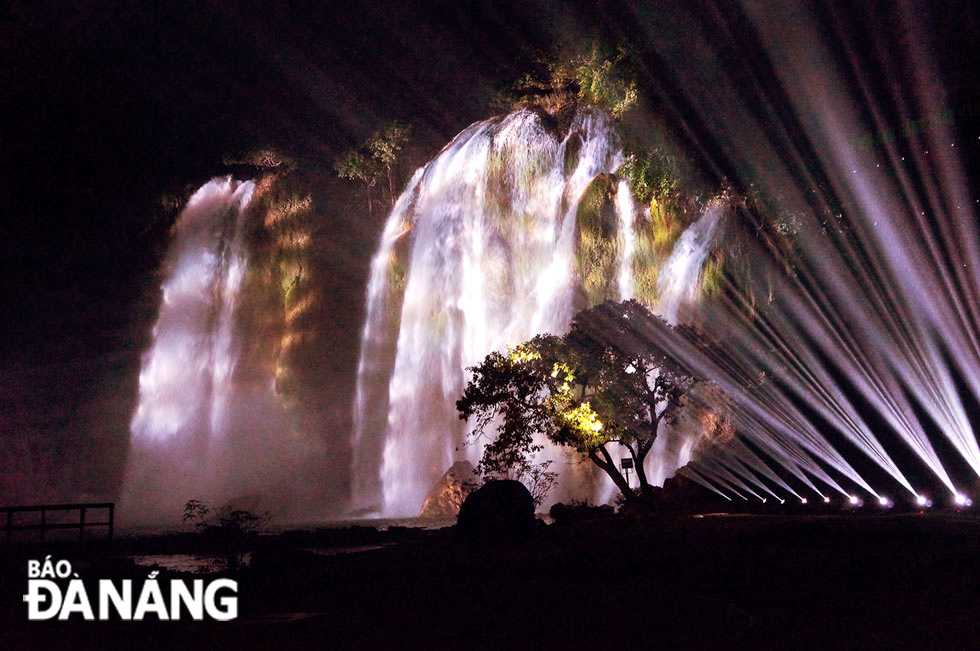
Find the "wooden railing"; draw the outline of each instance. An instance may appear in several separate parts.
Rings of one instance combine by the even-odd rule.
[[[112,541],[114,530],[114,503],[85,503],[83,504],[67,504],[0,507],[0,516],[4,516],[5,526],[1,527],[5,534],[5,542],[10,544],[14,532],[23,531],[40,531],[40,542],[45,542],[46,532],[52,530],[78,529],[78,541],[85,541],[85,530],[97,527],[107,527],[108,541]],[[66,522],[48,522],[47,513],[63,511],[78,511],[78,521]],[[14,514],[23,514],[26,513],[40,513],[40,521],[31,523],[14,523]],[[96,521],[88,520],[87,516],[90,511],[107,511],[107,519]]]

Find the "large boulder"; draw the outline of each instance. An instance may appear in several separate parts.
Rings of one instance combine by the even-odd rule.
[[[518,540],[527,537],[535,526],[534,504],[532,495],[524,485],[515,480],[493,480],[468,495],[459,512],[457,527],[459,534],[467,540],[478,541]]]
[[[433,518],[452,517],[457,515],[465,498],[477,481],[477,477],[472,464],[468,461],[459,461],[454,463],[430,492],[424,502],[420,514],[421,518]]]

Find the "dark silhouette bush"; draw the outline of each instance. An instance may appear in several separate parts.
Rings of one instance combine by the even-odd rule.
[[[583,521],[608,518],[614,515],[615,511],[613,507],[609,505],[594,506],[580,501],[574,501],[568,504],[557,503],[552,506],[549,513],[555,525],[563,526],[572,524]]]

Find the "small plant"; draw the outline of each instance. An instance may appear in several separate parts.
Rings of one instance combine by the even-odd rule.
[[[198,530],[214,532],[219,531],[234,534],[247,534],[252,533],[269,521],[270,517],[268,512],[257,514],[244,509],[232,509],[226,506],[221,508],[217,513],[217,522],[210,522],[208,516],[214,512],[207,504],[200,500],[192,499],[185,504],[182,518],[182,522],[186,523],[191,522]]]
[[[543,503],[558,480],[558,473],[547,469],[554,463],[550,460],[537,464],[525,463],[515,469],[516,479],[526,486],[532,495],[535,508],[539,508]]]
[[[270,520],[269,512],[259,514],[243,509],[232,509],[226,506],[218,510],[216,523],[208,518],[215,513],[201,500],[191,499],[185,505],[182,519],[183,523],[192,523],[206,541],[219,545],[225,552],[225,570],[234,571],[241,567],[247,540]]]
[[[192,522],[197,529],[203,529],[208,526],[206,519],[210,512],[210,508],[200,500],[191,499],[185,505],[182,518],[183,523]]]
[[[219,514],[218,523],[218,527],[226,531],[246,535],[254,532],[268,522],[269,518],[269,513],[260,514],[256,514],[249,511],[240,509],[232,510],[223,509]]]

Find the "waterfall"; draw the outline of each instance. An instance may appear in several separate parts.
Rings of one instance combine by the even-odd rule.
[[[262,244],[264,217],[253,198],[259,191],[252,181],[239,182],[227,177],[210,180],[193,195],[177,219],[163,265],[162,299],[150,346],[142,358],[137,406],[130,424],[131,443],[121,503],[121,517],[128,522],[178,524],[183,506],[189,499],[201,499],[216,509],[231,501],[236,508],[271,510],[276,517],[301,517],[316,512],[317,475],[324,472],[322,445],[292,428],[274,381],[277,368],[285,364],[280,352],[291,336],[279,287],[269,274],[270,249]]]
[[[207,429],[220,433],[229,380],[236,361],[232,345],[231,318],[240,286],[245,262],[240,235],[240,220],[254,189],[252,182],[238,183],[229,179],[212,180],[193,195],[179,218],[175,239],[167,259],[168,276],[162,287],[163,301],[153,333],[153,345],[144,358],[139,378],[140,400],[132,425],[134,443],[165,444],[187,433],[189,424],[199,418],[207,419]]]
[[[689,322],[692,309],[696,308],[702,299],[702,276],[704,267],[709,255],[718,247],[721,240],[725,214],[728,208],[723,202],[715,201],[708,204],[700,218],[686,229],[675,244],[670,255],[661,268],[657,283],[658,296],[654,311],[672,325]],[[702,427],[690,413],[684,413],[680,423],[662,428],[648,458],[647,475],[650,483],[663,486],[664,481],[689,462],[696,446],[706,433]]]
[[[386,430],[389,400],[388,383],[394,362],[396,338],[391,334],[397,323],[397,306],[401,298],[398,279],[389,277],[393,273],[401,277],[398,246],[405,241],[411,225],[407,220],[424,169],[418,169],[397,201],[384,227],[379,248],[372,260],[367,290],[367,313],[361,339],[361,352],[358,364],[353,425],[352,493],[355,511],[373,510],[382,488],[376,460],[380,459],[383,441],[381,434]]]
[[[529,339],[539,333],[564,334],[575,312],[604,297],[622,300],[635,296],[637,229],[652,229],[649,216],[637,210],[628,182],[612,176],[624,160],[611,122],[600,113],[579,112],[564,137],[558,137],[530,110],[470,125],[414,175],[389,216],[371,266],[354,407],[352,512],[402,516],[416,516],[427,493],[456,460],[480,461],[481,444],[472,441],[455,408],[473,366],[491,352]],[[716,240],[722,207],[713,205],[680,238],[658,277],[658,311],[674,324],[699,299],[701,270]],[[565,497],[608,497],[613,492],[612,482],[596,481],[564,452],[541,440],[545,448],[538,460],[554,460],[564,483]],[[673,471],[670,453],[650,455],[658,477]],[[593,294],[587,299],[583,290],[586,275]]]
[[[633,270],[635,247],[635,236],[634,225],[636,218],[636,212],[633,198],[628,182],[622,178],[617,185],[616,204],[617,212],[620,217],[619,232],[620,248],[622,252],[618,277],[618,283],[620,298],[626,300],[634,297],[634,283]]]
[[[558,138],[532,111],[521,111],[475,124],[462,132],[415,176],[391,213],[371,269],[355,403],[353,505],[390,515],[416,515],[428,491],[457,458],[478,462],[481,450],[470,442],[454,407],[467,381],[466,368],[479,362],[488,353],[528,339],[540,332],[564,333],[575,311],[575,218],[579,197],[598,174],[615,172],[623,160],[609,121],[599,113],[580,112],[564,137]]]
[[[351,510],[395,516],[415,516],[430,489],[456,460],[480,461],[482,442],[473,441],[455,409],[472,367],[492,351],[526,341],[538,333],[566,333],[574,313],[599,300],[631,298],[636,293],[637,241],[652,226],[648,215],[636,207],[627,181],[613,176],[624,160],[610,120],[599,112],[580,111],[564,135],[556,135],[533,111],[520,111],[469,126],[413,176],[388,217],[370,270],[353,409]],[[291,318],[316,298],[306,288],[293,297],[293,267],[282,284],[275,280],[282,249],[298,236],[275,219],[283,209],[269,203],[262,185],[225,178],[212,180],[195,193],[178,217],[163,267],[162,300],[151,343],[141,362],[138,405],[131,421],[131,447],[123,495],[123,513],[150,512],[173,523],[187,499],[204,499],[214,506],[244,496],[262,496],[264,505],[314,504],[316,476],[326,466],[321,445],[298,431],[285,406],[299,358],[293,348],[318,326]],[[699,274],[716,239],[721,209],[710,209],[682,235],[658,279],[660,311],[674,320],[698,300]],[[561,479],[554,498],[604,495],[610,489],[567,451],[539,440],[544,446],[536,461],[555,460]]]
[[[726,209],[721,202],[711,202],[701,217],[688,228],[684,232],[675,244],[670,256],[661,269],[657,282],[658,300],[654,311],[673,326],[685,320],[684,310],[697,305],[701,296],[701,276],[705,261],[717,244],[719,226]]]
[[[159,502],[179,488],[184,500],[212,492],[210,462],[217,442],[225,435],[231,379],[237,362],[237,349],[233,335],[233,315],[246,263],[241,237],[242,219],[254,190],[254,183],[214,178],[191,197],[176,223],[173,241],[165,261],[166,278],[162,285],[162,301],[150,349],[144,354],[139,379],[139,402],[131,423],[131,452],[125,491],[127,504],[139,510],[161,511]],[[168,511],[180,507],[175,502],[162,508]]]

